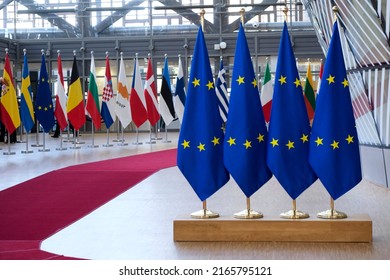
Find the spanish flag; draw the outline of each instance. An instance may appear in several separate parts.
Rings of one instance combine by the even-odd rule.
[[[76,56],[74,56],[73,67],[72,65],[71,81],[68,94],[67,113],[68,119],[74,128],[75,130],[79,130],[83,126],[86,121],[83,94],[82,90],[81,83],[77,67]]]
[[[10,135],[20,126],[20,118],[16,94],[9,57],[8,53],[7,51],[5,59],[5,65],[3,75],[3,79],[1,92],[0,111],[1,120]]]

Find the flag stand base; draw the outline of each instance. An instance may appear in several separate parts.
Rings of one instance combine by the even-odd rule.
[[[195,219],[187,217],[173,219],[173,239],[177,242],[215,242],[219,241],[228,242],[246,242],[250,241],[263,242],[301,242],[305,243],[310,242],[363,242],[367,243],[372,242],[372,219],[366,214],[354,214],[345,219],[320,219],[315,217],[311,217],[307,219],[282,219],[276,216],[265,216],[261,219],[236,219],[231,216],[222,215],[217,219],[209,219],[205,218]]]
[[[93,145],[88,145],[89,148],[97,148],[100,146],[96,144]]]
[[[206,209],[204,209],[191,213],[191,218],[198,219],[209,219],[218,218],[219,216],[219,214]]]
[[[304,219],[309,218],[309,214],[306,213],[298,210],[290,210],[286,212],[280,214],[280,217],[286,219]]]
[[[347,214],[343,213],[344,212],[337,211],[333,209],[328,209],[330,210],[323,211],[317,214],[317,217],[323,219],[343,219],[347,218]]]
[[[127,143],[123,141],[119,143],[118,142],[118,146],[128,146],[128,143]]]
[[[263,218],[263,214],[251,209],[246,209],[234,214],[234,218],[239,219],[258,219]]]

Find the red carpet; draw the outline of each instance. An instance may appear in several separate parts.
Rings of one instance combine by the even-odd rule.
[[[41,241],[47,238],[68,225],[83,217],[102,205],[135,185],[160,169],[176,166],[176,149],[164,151],[132,156],[86,164],[77,165],[50,172],[0,192],[0,259],[64,259],[68,257],[60,256],[39,250]]]

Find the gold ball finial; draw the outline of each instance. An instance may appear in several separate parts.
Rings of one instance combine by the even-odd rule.
[[[205,9],[201,9],[200,11],[200,15],[203,16],[205,15]]]
[[[244,25],[244,18],[245,10],[246,9],[242,8],[240,10],[240,16],[242,25]]]
[[[287,18],[287,14],[289,10],[287,6],[284,6],[283,10],[282,11]]]
[[[332,10],[334,13],[338,13],[339,11],[339,10],[337,6],[333,6],[332,9]]]

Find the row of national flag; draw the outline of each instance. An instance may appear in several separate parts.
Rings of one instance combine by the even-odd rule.
[[[56,121],[61,131],[71,124],[75,130],[79,130],[86,122],[86,115],[90,117],[95,129],[100,129],[102,120],[108,129],[114,122],[117,116],[124,129],[132,122],[138,127],[148,121],[152,127],[160,120],[160,115],[167,126],[177,117],[181,121],[183,116],[186,94],[181,58],[179,56],[179,69],[176,81],[176,89],[174,95],[171,90],[167,58],[165,58],[161,91],[161,98],[159,103],[151,58],[148,58],[146,78],[144,85],[141,77],[141,73],[137,56],[134,60],[134,67],[133,80],[130,88],[127,82],[124,60],[122,54],[120,60],[116,99],[113,90],[113,84],[108,53],[106,57],[105,78],[104,87],[102,91],[102,103],[99,102],[99,90],[97,84],[94,56],[91,52],[91,64],[86,102],[84,103],[84,96],[77,66],[76,56],[74,56],[68,93],[65,92],[61,55],[58,52],[58,78],[55,89],[55,105],[54,107],[46,65],[45,56],[42,52],[42,57],[35,103],[33,103],[30,77],[26,52],[24,52],[24,58],[22,76],[21,97],[20,110],[18,103],[8,52],[5,58],[5,65],[2,86],[1,109],[1,120],[8,132],[12,134],[22,123],[26,131],[30,132],[37,119],[45,132],[49,132],[53,127]]]
[[[334,200],[343,195],[359,183],[362,177],[360,164],[359,145],[349,88],[337,23],[335,22],[332,37],[322,75],[322,81],[317,100],[313,99],[313,85],[309,75],[306,91],[304,96],[286,23],[285,22],[281,37],[274,86],[270,111],[268,131],[258,92],[258,87],[244,30],[241,24],[238,34],[233,70],[228,115],[223,115],[226,119],[225,135],[223,128],[224,119],[220,114],[220,103],[221,83],[214,84],[209,61],[208,53],[202,28],[199,28],[192,61],[187,98],[178,144],[177,165],[201,201],[205,201],[228,182],[231,176],[243,192],[248,198],[263,186],[273,175],[293,200],[298,197],[319,178],[322,183]],[[315,114],[311,127],[306,105],[315,106]],[[266,73],[263,91],[269,91],[270,75]]]

